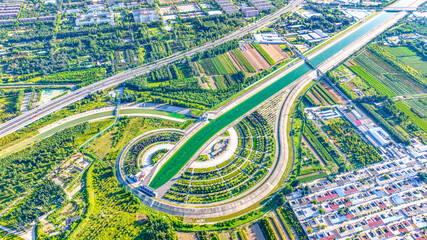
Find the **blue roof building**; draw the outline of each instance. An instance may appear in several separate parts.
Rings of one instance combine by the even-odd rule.
[[[391,199],[395,205],[403,204],[404,202],[402,198],[400,198],[402,197],[398,195],[395,195],[391,196]]]

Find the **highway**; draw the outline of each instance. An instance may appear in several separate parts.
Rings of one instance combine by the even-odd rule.
[[[242,37],[250,33],[255,32],[269,25],[278,19],[283,14],[298,8],[302,5],[303,0],[294,0],[284,7],[272,14],[266,16],[257,21],[239,29],[232,33],[218,40],[210,42],[186,52],[178,53],[157,61],[128,70],[122,72],[90,85],[73,91],[40,107],[35,108],[26,112],[19,116],[12,119],[7,122],[0,125],[0,138],[6,135],[16,131],[42,118],[86,97],[90,94],[104,89],[109,88],[146,73],[184,58],[193,56],[208,49],[211,49],[217,46]]]

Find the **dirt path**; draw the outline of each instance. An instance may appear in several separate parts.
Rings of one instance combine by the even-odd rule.
[[[204,89],[209,89],[209,88],[208,84],[204,83],[203,82],[201,79],[201,77],[199,77],[198,80],[199,85]]]
[[[213,89],[217,89],[217,87],[214,83],[210,76],[208,76],[200,70],[200,66],[195,61],[195,65],[197,69],[200,74],[201,77],[198,78],[199,85],[204,89],[210,89],[212,87]],[[208,82],[211,82],[211,84],[207,83],[203,83],[202,79],[200,78],[205,77],[205,76],[209,78]]]
[[[248,229],[248,239],[251,240],[265,240],[265,239],[264,235],[263,235],[258,223],[253,223]]]
[[[274,220],[269,218],[270,219],[268,219],[273,229],[278,240],[286,240],[282,238],[280,232],[280,231],[276,225]],[[276,220],[277,222],[277,219]]]
[[[230,234],[227,230],[227,232],[223,232],[219,234],[220,239],[223,240],[230,240],[232,239]]]
[[[195,240],[197,239],[194,233],[184,232],[177,232],[177,236],[179,240]]]

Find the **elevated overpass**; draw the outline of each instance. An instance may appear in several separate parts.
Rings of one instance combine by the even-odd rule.
[[[411,12],[415,11],[419,8],[415,7],[388,7],[383,9],[385,10],[383,11],[392,12],[400,12],[402,11]]]

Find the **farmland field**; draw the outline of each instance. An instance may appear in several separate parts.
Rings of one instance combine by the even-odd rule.
[[[394,47],[384,46],[386,47],[382,47],[394,55],[398,57],[409,56],[414,56],[417,54],[408,48],[406,47]]]
[[[388,63],[368,50],[365,50],[353,60],[367,72],[371,75],[376,77],[380,82],[386,86],[397,95],[419,94],[427,91],[427,87],[423,86],[420,84],[414,81],[405,74]]]
[[[217,56],[221,63],[225,68],[228,74],[229,73],[235,73],[239,70],[237,68],[229,57],[228,54],[222,54]]]
[[[203,68],[204,72],[208,75],[222,75],[227,74],[234,73],[238,72],[236,67],[232,61],[228,56],[227,54],[223,54],[217,56],[213,58],[207,58],[199,61],[200,66]]]
[[[284,59],[287,55],[285,54],[280,50],[278,51],[275,47],[275,45],[263,44],[261,45],[260,45],[275,62],[278,62]]]
[[[409,120],[415,124],[419,127],[424,131],[427,132],[427,122],[425,119],[421,118],[410,109],[405,103],[401,101],[396,101],[395,104],[398,110],[405,113],[409,118]]]
[[[400,59],[402,62],[411,67],[419,71],[423,74],[426,75],[427,73],[426,62],[422,60],[422,58],[418,56],[417,55],[416,53],[407,47],[391,47],[385,46],[383,48]]]
[[[247,50],[242,51],[242,53],[251,64],[257,71],[259,71],[263,69],[267,69],[271,66],[268,63],[258,51],[250,46],[249,44],[244,44],[244,45]]]
[[[417,56],[406,56],[399,59],[401,60],[406,64],[417,70],[421,72],[422,74],[427,75],[427,66],[426,68],[427,62],[422,60],[421,57]]]
[[[215,76],[213,77],[216,85],[220,90],[228,88],[227,87],[227,85],[226,84],[223,76]]]
[[[270,65],[274,65],[276,62],[268,53],[260,44],[255,44],[257,43],[251,45],[255,46],[254,47],[262,56]]]
[[[417,99],[405,100],[411,107],[416,109],[418,111],[422,113],[427,115],[427,98],[419,98],[421,99]]]
[[[360,66],[354,65],[349,67],[351,70],[364,80],[376,90],[380,94],[392,97],[396,96],[397,95],[385,86],[379,81],[374,77],[362,68]]]
[[[332,105],[337,104],[337,102],[335,98],[322,86],[319,84],[317,85],[315,85],[312,90],[318,93],[321,97],[323,99],[328,103],[326,104]],[[316,96],[317,98],[317,95]]]
[[[241,64],[246,71],[251,73],[256,72],[255,68],[254,68],[242,53],[239,49],[236,49],[232,51],[232,53],[240,64]]]

